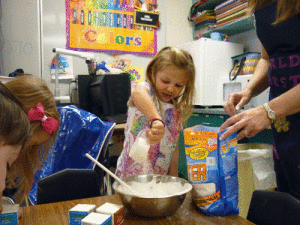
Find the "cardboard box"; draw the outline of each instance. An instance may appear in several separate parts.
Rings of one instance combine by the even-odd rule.
[[[96,213],[92,212],[81,221],[81,225],[111,225],[112,223],[112,217],[111,215]]]
[[[9,224],[18,225],[18,215],[19,205],[17,204],[13,204],[15,205],[3,205],[3,210],[1,215],[0,216],[0,224]]]
[[[76,206],[69,210],[69,221],[70,225],[81,225],[81,223],[82,219],[86,217],[88,215],[93,212],[95,212],[96,206],[97,205],[85,204],[77,204]]]
[[[110,215],[112,216],[112,225],[117,225],[121,224],[124,220],[124,213],[125,209],[123,205],[121,205],[110,203],[106,203],[96,209],[96,212],[99,213]]]

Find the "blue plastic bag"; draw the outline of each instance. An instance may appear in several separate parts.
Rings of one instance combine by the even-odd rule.
[[[193,187],[192,195],[194,204],[205,214],[211,216],[220,216],[237,215],[239,214],[238,203],[238,181],[237,158],[237,141],[236,139],[237,133],[235,133],[224,140],[219,139],[224,132],[218,132],[219,127],[211,127],[200,125],[184,129],[184,139],[187,164],[188,178]]]
[[[103,121],[93,114],[73,106],[65,106],[63,107],[58,107],[60,118],[60,124],[58,134],[54,144],[43,165],[41,170],[37,171],[34,176],[34,182],[29,194],[29,198],[32,204],[36,205],[37,185],[38,180],[59,171],[69,168],[81,168],[92,169],[97,165],[85,156],[86,153],[90,154],[93,158],[98,158],[101,152],[101,150],[107,147],[109,138],[112,134],[115,124],[111,122]]]

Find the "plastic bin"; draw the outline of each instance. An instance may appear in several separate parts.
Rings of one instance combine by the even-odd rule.
[[[238,166],[239,188],[239,206],[240,214],[243,218],[247,217],[249,207],[253,191],[259,189],[275,190],[276,186],[276,179],[274,169],[273,154],[272,149],[272,145],[268,144],[258,143],[250,143],[246,144],[238,144]]]

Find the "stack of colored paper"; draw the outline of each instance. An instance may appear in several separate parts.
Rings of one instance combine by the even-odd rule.
[[[216,16],[216,27],[219,27],[237,20],[247,15],[248,8],[248,4],[247,0],[228,0],[221,4],[217,6],[216,6],[215,10]]]
[[[209,26],[214,26],[216,23],[216,15],[214,10],[206,10],[202,12],[199,17],[198,17],[194,20],[195,26],[195,34],[198,35],[206,31],[211,27]]]

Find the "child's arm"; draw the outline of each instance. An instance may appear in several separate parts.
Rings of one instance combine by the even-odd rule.
[[[178,167],[179,153],[178,144],[176,148],[175,149],[175,150],[172,155],[170,166],[168,173],[168,175],[178,177]]]
[[[149,93],[149,90],[145,87],[141,85],[138,85],[135,89],[131,96],[133,106],[137,107],[137,109],[141,111],[142,114],[149,120],[152,118],[156,118],[161,119],[161,118],[155,105]],[[154,144],[159,143],[162,138],[163,138],[165,130],[164,129],[164,125],[160,120],[156,120],[152,122],[151,130],[150,128],[148,132],[147,133],[147,138],[149,139],[150,143],[150,144]]]
[[[142,113],[144,115],[145,115],[148,120],[152,118],[161,118],[151,97],[148,89],[145,87],[141,85],[138,85],[135,89],[131,96],[132,100],[132,104],[138,108]]]

